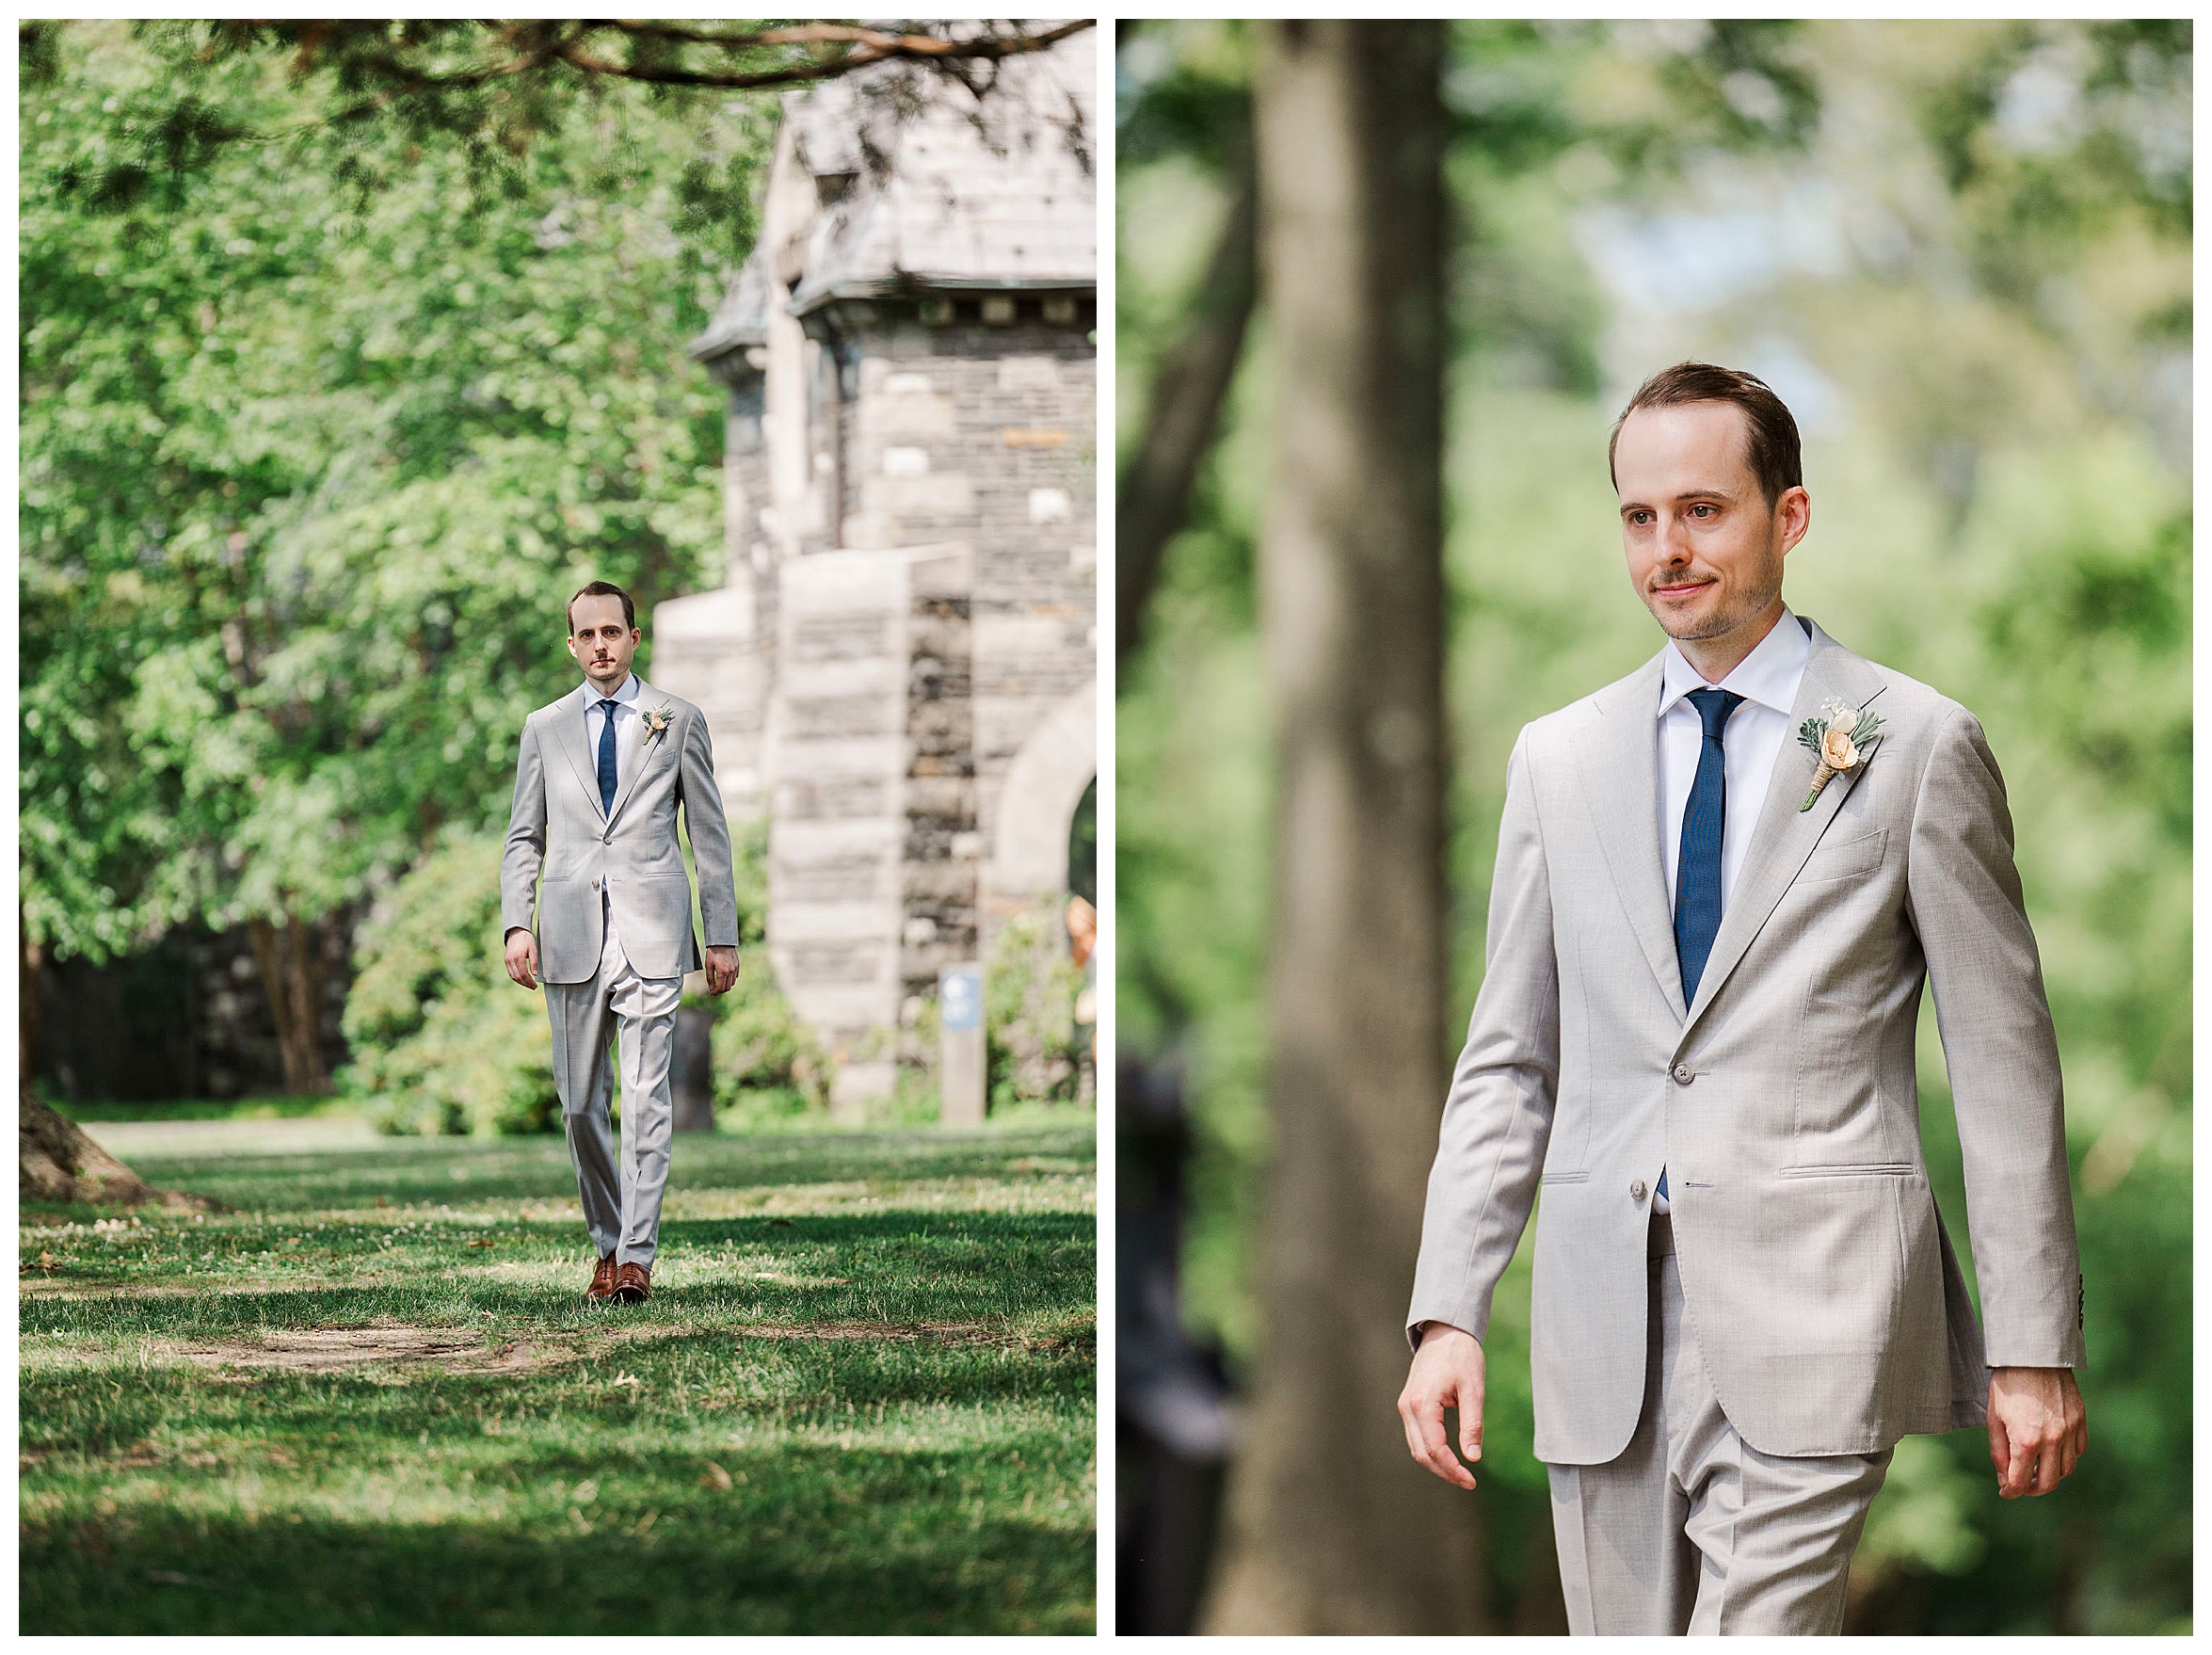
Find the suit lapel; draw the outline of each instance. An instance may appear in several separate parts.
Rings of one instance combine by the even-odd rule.
[[[1798,741],[1799,727],[1831,699],[1862,708],[1877,697],[1884,683],[1873,666],[1835,643],[1815,625],[1811,653],[1790,712],[1786,734],[1737,884],[1728,894],[1724,913],[1684,1025],[1685,1037],[1709,1005],[1793,880],[1867,765],[1866,762],[1832,778],[1809,811],[1799,810],[1819,763]],[[1878,735],[1866,748],[1868,763],[1882,745]]]
[[[589,752],[585,727],[585,688],[581,686],[554,703],[553,722],[557,745],[565,754],[594,811],[604,816],[597,782],[596,766]]]
[[[672,725],[667,733],[657,737],[652,736],[649,731],[641,730],[636,751],[637,755],[628,780],[618,791],[612,812],[606,817],[610,825],[618,816],[647,772],[656,766],[674,734]],[[633,704],[639,716],[662,704],[665,699],[643,680],[637,679],[638,694]]]
[[[1586,739],[1577,744],[1578,771],[1590,815],[1631,928],[1670,1004],[1679,1009],[1684,998],[1660,861],[1658,821],[1656,715],[1663,674],[1663,653],[1594,703],[1599,718]]]

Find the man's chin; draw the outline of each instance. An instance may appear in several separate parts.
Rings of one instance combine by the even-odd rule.
[[[1764,606],[1736,612],[1683,607],[1670,611],[1661,603],[1652,603],[1646,605],[1665,633],[1677,643],[1701,642],[1727,636],[1754,619]]]
[[[1724,634],[1734,625],[1731,619],[1704,609],[1694,603],[1671,605],[1658,598],[1646,598],[1646,607],[1669,637],[1678,642],[1699,641]]]

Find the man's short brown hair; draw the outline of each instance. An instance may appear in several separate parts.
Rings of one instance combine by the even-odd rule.
[[[571,636],[574,636],[573,603],[585,596],[612,596],[619,599],[623,608],[626,625],[632,630],[636,630],[634,616],[634,603],[630,594],[622,588],[609,582],[594,580],[582,587],[571,596],[566,610]]]
[[[1620,431],[1629,414],[1643,408],[1662,408],[1700,402],[1723,402],[1739,408],[1745,415],[1748,439],[1746,459],[1771,509],[1787,490],[1802,486],[1802,458],[1799,429],[1787,408],[1764,382],[1747,372],[1686,360],[1653,376],[1639,388],[1613,425],[1609,441],[1609,472],[1618,491],[1617,474],[1613,473],[1613,458]]]

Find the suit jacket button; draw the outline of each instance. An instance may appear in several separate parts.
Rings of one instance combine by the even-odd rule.
[[[1641,1179],[1630,1181],[1629,1192],[1633,1200],[1641,1203],[1647,1193],[1647,1186]]]
[[[1694,1070],[1689,1066],[1685,1064],[1676,1066],[1672,1071],[1673,1079],[1678,1084],[1685,1085],[1690,1085],[1694,1077]]]

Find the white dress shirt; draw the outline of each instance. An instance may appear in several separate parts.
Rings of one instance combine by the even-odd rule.
[[[612,707],[616,738],[616,798],[619,800],[624,779],[633,774],[643,726],[642,715],[635,705],[639,693],[639,681],[629,673],[613,697],[604,696],[586,679],[585,688],[586,748],[593,766],[595,791],[599,749],[605,715],[599,710],[602,706]],[[610,871],[602,875],[601,893],[604,945],[601,973],[610,983],[630,968],[612,920],[611,887],[618,876]]]
[[[1778,622],[1719,684],[1709,686],[1671,638],[1663,651],[1663,680],[1657,715],[1659,823],[1670,917],[1676,898],[1682,822],[1702,752],[1703,722],[1688,693],[1702,687],[1716,687],[1744,697],[1723,729],[1726,807],[1723,836],[1722,912],[1741,867],[1779,756],[1789,735],[1788,719],[1810,653],[1809,635],[1787,605]],[[1655,1212],[1672,1211],[1666,1196],[1655,1197]]]
[[[633,774],[635,756],[643,727],[643,718],[635,705],[639,693],[639,681],[630,673],[612,698],[602,695],[587,679],[585,685],[585,704],[586,749],[596,772],[604,715],[598,711],[601,705],[611,701],[615,707],[617,779],[616,791],[618,799],[623,780]]]
[[[1809,638],[1797,618],[1786,607],[1779,621],[1716,687],[1745,698],[1723,728],[1726,809],[1723,844],[1722,908],[1739,875],[1778,758],[1789,735],[1788,719],[1810,653]],[[1658,710],[1658,770],[1659,821],[1670,916],[1675,901],[1682,820],[1702,753],[1703,724],[1695,705],[1687,699],[1690,691],[1709,686],[1670,638],[1663,653],[1663,680]]]

